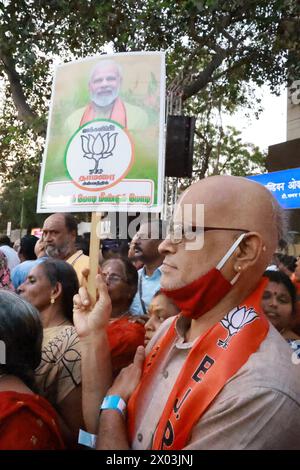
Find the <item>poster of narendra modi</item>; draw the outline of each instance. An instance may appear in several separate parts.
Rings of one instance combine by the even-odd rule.
[[[56,69],[53,84],[45,150],[40,178],[37,212],[59,212],[102,211],[125,212],[131,211],[150,212],[159,212],[162,207],[164,168],[165,57],[163,52],[134,52],[108,55],[100,55],[59,65]]]

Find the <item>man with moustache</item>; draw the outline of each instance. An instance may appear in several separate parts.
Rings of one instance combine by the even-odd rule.
[[[56,213],[51,215],[44,221],[42,238],[44,243],[45,252],[47,256],[66,261],[73,266],[77,274],[79,284],[82,285],[83,281],[82,270],[89,268],[89,257],[83,254],[83,250],[77,250],[75,243],[77,235],[77,221],[71,214],[65,213]]]
[[[71,133],[75,132],[79,127],[95,119],[110,119],[117,122],[130,131],[138,129],[144,129],[147,125],[147,115],[142,109],[138,107],[123,101],[119,96],[122,79],[122,73],[120,65],[112,60],[105,59],[98,62],[92,70],[88,86],[90,98],[90,102],[85,108],[81,108],[75,111],[67,120],[66,125]]]
[[[140,261],[144,264],[142,268],[138,270],[139,279],[137,292],[130,307],[130,312],[134,315],[147,315],[147,309],[154,295],[160,288],[160,280],[161,274],[160,267],[165,257],[158,252],[158,247],[163,238],[164,225],[161,220],[155,220],[141,223],[139,230],[132,240],[133,244],[132,250],[134,254],[135,261]]]
[[[292,362],[289,346],[263,315],[260,305],[266,281],[262,276],[282,236],[282,213],[276,201],[266,188],[245,178],[226,176],[214,176],[195,183],[184,192],[175,209],[172,230],[158,248],[163,258],[161,282],[162,290],[182,310],[178,317],[164,322],[146,348],[147,357],[144,363],[144,348],[139,347],[133,364],[121,372],[102,400],[103,390],[98,396],[100,404],[84,401],[83,406],[94,417],[101,408],[98,430],[97,449],[203,450],[208,449],[300,449],[300,376],[297,366]],[[106,377],[97,382],[95,373],[98,369],[97,352],[105,353],[105,329],[111,309],[104,281],[98,277],[99,301],[93,308],[87,308],[89,300],[86,290],[74,298],[75,312],[86,319],[86,329],[80,333],[88,351],[93,351],[94,358],[82,362],[91,397],[93,388],[99,391]],[[204,233],[204,245],[199,244],[198,249],[190,249],[190,234],[196,231],[195,238]],[[198,204],[204,204],[204,226],[196,217]],[[183,220],[182,211],[187,205],[193,208]],[[183,223],[191,228],[179,236]]]

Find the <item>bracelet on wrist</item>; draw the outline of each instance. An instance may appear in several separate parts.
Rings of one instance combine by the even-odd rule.
[[[95,449],[96,447],[96,445],[97,435],[92,434],[80,429],[79,432],[78,440],[78,444],[80,444],[90,448]]]
[[[120,396],[116,395],[109,395],[104,398],[102,403],[100,407],[100,412],[103,410],[115,410],[119,412],[123,417],[125,417],[126,409],[126,404],[125,402]]]

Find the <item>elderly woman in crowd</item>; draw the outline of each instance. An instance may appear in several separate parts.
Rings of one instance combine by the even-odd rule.
[[[62,449],[64,445],[59,431],[57,415],[51,405],[43,398],[34,393],[34,371],[41,361],[41,349],[43,332],[39,314],[33,306],[15,294],[4,290],[0,290],[0,396],[0,450],[41,450]]]
[[[134,296],[137,290],[138,276],[136,269],[127,259],[119,258],[112,258],[102,263],[102,273],[107,285],[112,304],[112,310],[111,319],[107,330],[112,359],[113,374],[116,375],[124,367],[131,363],[138,346],[143,344],[145,331],[144,326],[132,320],[129,309]]]
[[[37,308],[39,312],[44,331],[44,337],[42,347],[42,360],[35,372],[37,385],[40,393],[48,399],[56,409],[62,419],[64,425],[63,432],[70,445],[77,442],[78,431],[82,424],[81,401],[81,358],[78,335],[73,324],[73,297],[78,291],[78,281],[76,273],[72,266],[61,260],[48,259],[35,267],[31,270],[26,280],[18,289],[21,296]]]
[[[149,319],[145,325],[145,339],[144,344],[146,346],[160,326],[167,318],[177,315],[179,311],[178,307],[165,295],[162,292],[158,291],[153,297],[151,302],[148,308]]]
[[[280,271],[266,271],[264,274],[269,280],[262,298],[262,307],[264,312],[272,324],[287,341],[294,350],[295,348],[295,340],[299,340],[300,336],[293,331],[293,326],[296,310],[295,312],[296,298],[296,291],[295,287],[288,276],[284,273]]]

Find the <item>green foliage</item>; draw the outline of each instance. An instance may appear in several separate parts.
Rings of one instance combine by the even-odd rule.
[[[265,156],[257,147],[252,144],[242,142],[239,131],[229,125],[221,134],[215,144],[212,151],[211,160],[207,174],[209,175],[222,174],[228,174],[238,176],[247,176],[253,174],[262,173],[266,171],[265,164]]]
[[[178,186],[180,191],[186,189],[191,183],[207,176],[223,174],[238,176],[247,176],[266,172],[265,162],[266,156],[259,148],[250,143],[244,143],[241,139],[241,134],[238,130],[231,126],[220,127],[209,125],[197,129],[195,138],[194,153],[194,161],[192,178],[180,178]]]
[[[12,229],[21,228],[19,227],[26,228],[30,226],[34,227],[38,227],[42,226],[43,222],[47,215],[40,214],[36,214],[36,199],[38,187],[38,178],[30,175],[23,175],[22,177],[18,177],[13,181],[7,182],[3,191],[0,196],[0,232],[4,232],[8,221],[12,221]]]

